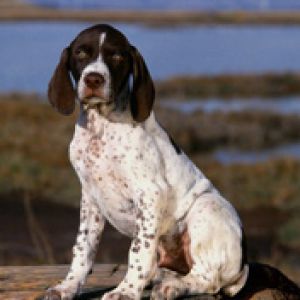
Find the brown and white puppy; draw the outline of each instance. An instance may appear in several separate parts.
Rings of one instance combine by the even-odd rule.
[[[114,290],[104,295],[102,299],[139,299],[145,286],[152,280],[157,283],[152,294],[152,299],[172,299],[185,294],[205,293],[212,294],[222,291],[229,295],[236,295],[247,279],[248,269],[243,252],[243,237],[241,224],[235,210],[219,193],[202,173],[172,141],[156,120],[152,109],[154,100],[154,89],[152,80],[142,57],[139,53],[120,32],[108,25],[96,25],[81,32],[69,46],[63,50],[60,61],[49,84],[49,100],[56,109],[63,114],[70,114],[74,110],[76,94],[72,84],[71,73],[76,84],[77,96],[80,106],[80,114],[70,146],[70,158],[80,180],[82,192],[79,233],[73,250],[74,255],[70,271],[63,282],[48,290],[44,299],[71,299],[78,293],[91,269],[104,224],[106,219],[121,232],[132,238],[132,244],[129,253],[128,270],[124,279]]]

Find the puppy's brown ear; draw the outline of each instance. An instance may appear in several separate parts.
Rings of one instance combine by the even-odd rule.
[[[132,66],[133,78],[131,99],[130,102],[131,111],[133,119],[138,122],[142,122],[146,120],[149,116],[151,112],[153,106],[155,95],[155,91],[153,82],[145,63],[143,58],[135,47],[131,46]]]
[[[65,48],[62,52],[59,62],[49,83],[48,88],[48,97],[51,104],[62,114],[67,115],[71,114],[74,110],[75,106],[75,98],[76,94],[73,86],[69,72],[68,62],[69,58],[69,48]]]

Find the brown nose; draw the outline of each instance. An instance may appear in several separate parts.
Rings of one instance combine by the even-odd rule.
[[[104,84],[105,80],[103,76],[103,75],[100,74],[95,72],[90,72],[92,73],[89,73],[85,76],[84,81],[87,86],[88,87],[92,89],[96,89],[100,87],[100,86]]]

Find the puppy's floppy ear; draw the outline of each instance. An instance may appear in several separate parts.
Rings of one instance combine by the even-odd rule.
[[[154,103],[155,91],[153,82],[145,63],[143,58],[135,47],[131,46],[132,68],[133,75],[132,92],[130,100],[130,104],[132,116],[134,120],[138,122],[142,122],[146,120],[149,116],[151,112]]]
[[[70,77],[68,63],[69,65],[69,48],[65,48],[62,52],[59,62],[49,83],[48,88],[48,97],[51,104],[61,113],[65,115],[69,115],[74,111],[75,105],[75,98],[76,94]]]

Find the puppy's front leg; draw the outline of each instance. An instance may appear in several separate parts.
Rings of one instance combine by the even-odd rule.
[[[87,276],[91,270],[97,250],[97,248],[104,226],[105,222],[103,217],[95,203],[94,203],[89,199],[88,194],[83,192],[80,213],[80,223],[79,230],[73,250],[73,258],[71,266],[65,279],[59,284],[49,289],[44,297],[44,300],[72,299],[78,292],[85,281]]]
[[[130,248],[129,255],[128,269],[126,275],[117,288],[103,296],[102,300],[117,300],[140,299],[143,289],[149,282],[154,275],[157,269],[157,247],[164,208],[163,206],[165,202],[163,198],[161,200],[162,194],[157,187],[152,194],[149,191],[141,196],[137,203],[136,224],[136,233]]]

